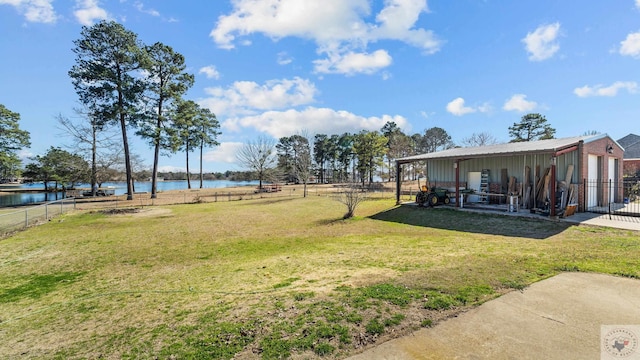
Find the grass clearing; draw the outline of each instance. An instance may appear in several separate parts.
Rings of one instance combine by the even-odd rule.
[[[563,271],[588,271],[640,278],[640,238],[636,232],[569,225],[564,223],[453,211],[442,208],[395,207],[390,199],[365,201],[357,210],[355,219],[343,220],[344,206],[327,198],[314,196],[307,198],[241,201],[156,207],[135,213],[76,212],[0,241],[0,353],[6,358],[223,358],[341,358],[362,348],[421,327],[429,327],[454,314]]]

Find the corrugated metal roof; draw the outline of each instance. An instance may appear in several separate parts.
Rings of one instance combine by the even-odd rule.
[[[509,143],[475,147],[454,148],[442,151],[411,156],[397,159],[398,163],[404,163],[423,160],[434,159],[461,159],[494,156],[506,156],[531,153],[551,153],[565,149],[578,144],[580,141],[589,142],[597,140],[609,136],[605,134],[596,135],[582,136],[525,142]]]

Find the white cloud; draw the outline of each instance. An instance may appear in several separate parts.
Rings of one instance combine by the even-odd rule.
[[[238,161],[236,155],[243,145],[243,143],[239,142],[223,142],[217,146],[213,149],[207,152],[203,156],[203,160],[206,162],[211,162],[234,163]]]
[[[53,0],[0,0],[0,5],[4,4],[14,6],[18,12],[24,16],[28,22],[41,23],[55,23],[57,20],[57,15],[55,12],[52,4]]]
[[[225,114],[226,116],[247,115],[254,114],[258,111],[270,110],[303,105],[314,102],[317,90],[314,84],[308,80],[297,77],[291,79],[281,79],[271,80],[262,85],[249,81],[239,81],[226,88],[218,87],[205,88],[205,92],[211,97],[199,100],[200,104],[208,108],[215,113]]]
[[[159,172],[167,173],[174,172],[174,173],[181,172],[185,172],[187,168],[183,167],[174,166],[168,165],[164,165],[166,166],[159,166],[158,169]]]
[[[535,101],[526,101],[526,95],[522,94],[515,94],[509,99],[505,103],[503,107],[504,111],[512,111],[525,112],[534,110],[538,105]]]
[[[636,0],[635,3],[636,6],[639,10],[640,8],[640,0]]]
[[[203,67],[199,70],[199,73],[204,73],[207,78],[212,79],[218,79],[220,78],[220,74],[217,70],[214,65],[211,65]]]
[[[421,111],[420,112],[420,116],[421,116],[426,119],[428,119],[436,114],[435,112],[428,112],[423,110]]]
[[[605,87],[601,85],[589,86],[585,85],[585,86],[574,89],[574,93],[579,97],[602,96],[606,96],[611,97],[616,96],[619,90],[626,89],[630,93],[636,93],[639,85],[635,82],[624,82],[618,81],[609,86]]]
[[[446,108],[448,112],[452,114],[457,116],[461,116],[470,113],[476,112],[476,109],[475,109],[471,107],[465,107],[464,105],[465,101],[462,97],[458,97],[447,104]]]
[[[98,20],[106,20],[110,18],[110,17],[106,10],[100,7],[98,0],[76,0],[76,10],[74,12],[75,17],[79,23],[86,26],[90,26],[94,24]]]
[[[159,17],[161,15],[160,14],[157,10],[153,9],[149,9],[145,8],[143,3],[141,2],[136,2],[134,5],[137,10],[141,12],[155,17]]]
[[[277,63],[280,65],[286,65],[291,63],[292,61],[293,63],[293,58],[286,53],[288,52],[281,52],[279,53],[278,54]]]
[[[625,40],[621,42],[621,46],[619,51],[621,55],[630,56],[640,59],[640,32],[635,32],[637,33],[632,33],[628,34]]]
[[[529,60],[534,61],[542,61],[552,57],[560,48],[556,40],[560,32],[560,24],[556,22],[553,24],[539,26],[534,32],[529,32],[526,37],[522,39],[526,49],[529,54]]]
[[[379,117],[364,117],[345,111],[339,111],[327,108],[308,107],[303,110],[290,109],[285,111],[268,111],[257,115],[228,119],[222,123],[222,128],[228,131],[239,132],[246,128],[251,128],[278,138],[295,134],[303,131],[312,134],[320,133],[329,134],[338,134],[346,132],[358,132],[364,129],[372,131],[381,129],[389,120],[395,122],[400,128],[407,129],[408,125],[407,119],[401,116],[383,115]]]
[[[431,54],[437,52],[441,46],[441,41],[430,31],[415,26],[421,13],[428,12],[426,0],[385,0],[385,7],[375,17],[375,21],[371,22],[371,11],[370,0],[267,0],[263,1],[249,0],[236,0],[232,2],[235,9],[229,14],[220,16],[216,25],[210,34],[219,47],[227,49],[234,48],[239,38],[256,33],[260,33],[275,40],[290,36],[314,40],[318,47],[317,54],[324,54],[326,58],[315,61],[317,72],[339,73],[344,70],[346,74],[361,73],[372,73],[391,64],[391,58],[386,50],[379,50],[370,55],[367,50],[368,44],[382,40],[391,40],[400,41],[422,49],[424,53]]]
[[[345,54],[333,53],[328,59],[314,60],[315,67],[315,71],[319,73],[336,73],[340,74],[353,75],[358,73],[371,74],[392,64],[392,57],[384,50],[378,50],[371,54],[350,52]]]
[[[471,113],[479,112],[484,113],[491,111],[491,106],[487,103],[481,105],[476,107],[465,106],[465,101],[462,97],[458,97],[447,104],[446,109],[450,113],[454,115],[459,116],[465,115]]]

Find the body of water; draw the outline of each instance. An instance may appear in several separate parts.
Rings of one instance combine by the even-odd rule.
[[[48,201],[58,200],[63,198],[63,192],[53,193],[44,192],[44,186],[41,182],[32,184],[21,184],[18,188],[33,190],[34,189],[43,189],[43,192],[15,193],[9,193],[0,195],[0,207],[23,205]],[[257,186],[259,181],[239,181],[217,180],[205,180],[203,183],[203,188],[223,188],[243,186]],[[173,190],[183,190],[187,189],[187,180],[182,181],[158,181],[157,186],[158,192]],[[127,191],[126,182],[107,182],[102,184],[103,188],[110,187],[114,188],[116,195],[126,194]],[[151,181],[147,182],[134,182],[135,192],[151,192]],[[191,189],[199,189],[200,184],[199,180],[191,180]],[[75,187],[90,189],[90,184],[81,184]]]

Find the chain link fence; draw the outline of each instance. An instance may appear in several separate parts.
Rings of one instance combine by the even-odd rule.
[[[8,234],[48,221],[54,217],[76,208],[76,202],[74,198],[69,198],[50,202],[43,204],[18,210],[11,210],[0,213],[0,235],[5,236]]]
[[[146,192],[133,193],[133,200],[127,200],[125,195],[69,198],[19,210],[0,212],[0,236],[5,236],[16,231],[45,222],[56,216],[74,209],[84,211],[97,211],[121,209],[142,208],[153,206],[184,204],[207,203],[286,198],[304,198],[304,189],[302,185],[281,186],[278,191],[257,191],[254,187],[243,189],[235,188],[231,190],[221,189],[199,189],[176,191],[160,192],[156,194],[156,198],[152,199],[150,193]],[[333,196],[342,191],[346,185],[314,185],[307,185],[307,196]],[[380,187],[366,188],[362,189],[367,192],[367,198],[373,199],[394,198],[395,194],[392,187]]]

